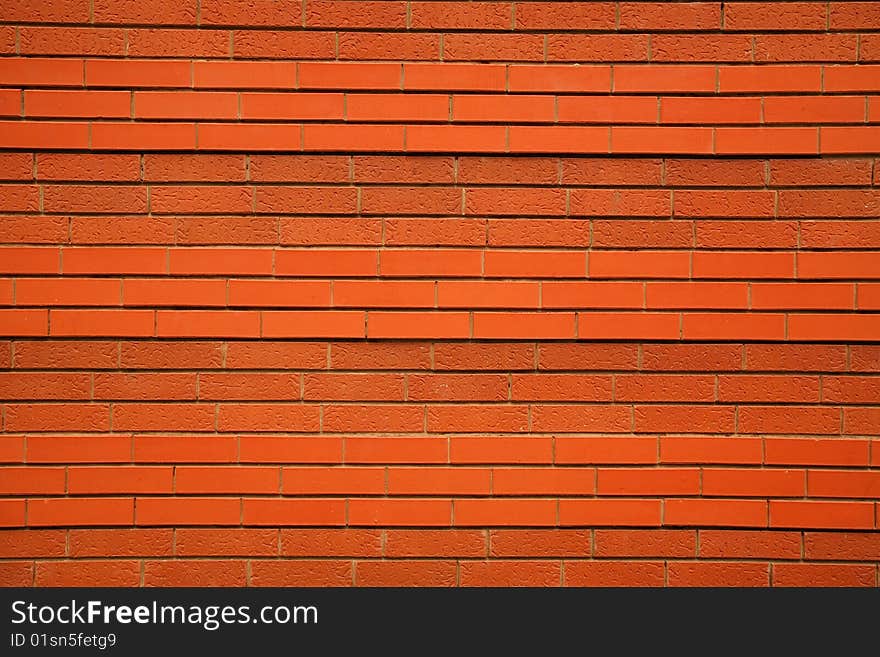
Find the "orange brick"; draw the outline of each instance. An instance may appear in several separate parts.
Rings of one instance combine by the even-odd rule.
[[[509,74],[508,83],[510,92],[611,92],[610,66],[584,65],[518,65],[514,64],[509,66]],[[542,4],[542,8],[545,12],[547,7]]]
[[[675,437],[671,436],[660,438],[660,462],[665,463],[690,464],[760,464],[762,460],[762,440],[754,438]]]
[[[134,500],[130,498],[99,497],[101,498],[62,498],[28,499],[28,526],[80,526],[103,525],[132,525],[134,520]]]
[[[448,459],[448,442],[446,438],[432,437],[395,437],[367,438],[346,438],[345,443],[346,450],[345,459],[346,463],[446,463]]]
[[[475,526],[479,527],[502,526],[514,524],[521,526],[556,526],[557,504],[555,500],[543,499],[521,499],[455,499],[454,504],[454,525],[459,526]]]
[[[657,440],[653,438],[589,438],[568,437],[556,439],[555,463],[560,464],[656,464],[658,459]]]
[[[452,437],[449,442],[449,459],[451,463],[472,464],[514,463],[519,464],[536,463],[551,463],[553,456],[553,444],[551,439],[540,437],[521,438],[517,437],[501,437],[482,436],[480,437]]]
[[[598,526],[659,526],[661,521],[661,501],[646,499],[561,499],[559,503],[559,526],[585,526],[589,527]]]
[[[737,497],[792,497],[803,496],[805,489],[805,479],[804,472],[800,470],[786,470],[768,469],[764,470],[736,469],[703,469],[702,474],[702,494],[712,496]]]
[[[786,500],[774,500],[769,502],[770,508],[770,527],[813,529],[874,529],[873,505],[869,502],[808,501]]]
[[[704,499],[667,499],[664,503],[664,525],[671,526],[724,526],[747,527],[767,527],[767,502],[763,500],[731,500],[702,498]]]
[[[490,470],[474,468],[433,468],[417,467],[415,468],[392,468],[387,471],[388,483],[388,494],[393,495],[486,495],[490,493]],[[378,478],[384,481],[384,473]]]
[[[451,526],[452,501],[443,499],[381,499],[357,498],[348,501],[348,523],[353,526],[366,525],[391,526]]]

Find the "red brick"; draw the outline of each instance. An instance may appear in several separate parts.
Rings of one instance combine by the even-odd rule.
[[[140,562],[133,560],[86,561],[78,560],[76,561],[61,561],[37,562],[33,586],[50,587],[96,586],[109,587],[134,587],[139,585],[141,576]]]
[[[443,156],[383,155],[356,155],[351,158],[353,167],[353,177],[355,181],[367,183],[452,183],[454,179],[454,164],[452,158]],[[344,170],[348,171],[347,162]]]
[[[806,376],[781,376],[726,375],[718,377],[718,401],[756,402],[819,402],[819,378]]]
[[[407,587],[411,586],[450,587],[456,585],[457,577],[457,566],[455,561],[423,560],[368,561],[358,561],[355,565],[355,578],[357,586],[378,587]]]
[[[714,558],[753,558],[776,559],[801,559],[801,536],[799,532],[794,532],[759,530],[719,530],[701,529],[699,533],[700,545],[699,552],[701,557]]]
[[[67,533],[63,530],[6,530],[0,536],[0,553],[6,559],[10,558],[61,557],[66,556],[67,540]]]
[[[241,587],[245,585],[247,577],[245,560],[216,560],[154,561],[146,560],[143,566],[143,580],[145,586],[171,587],[176,586],[201,587]]]
[[[769,585],[769,564],[746,562],[741,563],[731,562],[669,562],[667,580],[669,586],[678,587],[690,586],[705,587],[765,587]]]
[[[773,571],[773,586],[796,587],[852,587],[856,586],[869,587],[876,586],[876,576],[874,566],[870,565],[844,564],[789,564],[774,564]]]
[[[88,374],[80,373],[65,373],[13,372],[5,371],[0,373],[0,396],[6,400],[33,400],[37,399],[62,400],[85,400],[91,397],[91,382]]]
[[[350,586],[352,582],[352,562],[345,560],[251,560],[250,565],[250,585],[275,587],[284,586],[313,587],[344,586]]]
[[[319,427],[319,409],[317,405],[308,405],[292,403],[281,403],[249,404],[226,403],[219,406],[217,423],[219,431],[286,431],[294,428],[299,432],[317,431]],[[209,406],[213,414],[214,405]]]
[[[745,345],[745,369],[756,371],[770,371],[774,370],[791,371],[840,371],[846,369],[846,349],[837,345],[761,344]]]
[[[827,8],[825,4],[814,2],[791,2],[782,7],[772,6],[759,2],[740,2],[725,6],[724,17],[724,28],[730,30],[756,30],[779,31],[791,30],[812,31],[825,31],[827,18],[826,13]]]
[[[180,57],[227,57],[231,54],[228,33],[222,30],[200,29],[157,29],[135,28],[126,30],[128,45],[127,54],[131,57],[161,57],[165,56]]]
[[[538,587],[559,586],[561,582],[561,563],[554,561],[528,561],[524,560],[508,561],[495,560],[491,561],[469,561],[461,563],[459,573],[461,586],[498,587]]]
[[[131,93],[126,91],[87,91],[29,90],[24,92],[24,116],[45,117],[108,118],[128,118],[131,114]]]
[[[745,34],[720,34],[716,32],[707,31],[702,33],[690,34],[651,34],[651,62],[699,62],[703,63],[728,62],[751,62],[753,54],[752,44],[753,36]]]
[[[298,529],[282,529],[280,533],[280,549],[283,556],[311,557],[348,556],[379,556],[383,553],[382,532],[375,530],[353,529]],[[421,535],[423,530],[417,530],[416,534]]]
[[[739,406],[737,424],[740,433],[816,434],[840,434],[840,409],[834,407],[782,406]]]
[[[91,528],[81,530],[73,529],[68,532],[69,552],[70,557],[116,557],[171,556],[174,548],[174,529],[97,529]]]
[[[663,586],[665,582],[664,562],[646,561],[565,561],[565,586],[615,587],[632,586],[641,587],[656,587]]]
[[[696,557],[696,532],[692,530],[639,529],[631,530],[609,529],[595,530],[595,557]]]
[[[335,2],[316,0],[308,0],[305,4],[304,25],[311,27],[329,27],[338,28],[342,27],[361,28],[371,27],[382,28],[402,28],[407,27],[407,18],[406,3],[399,1],[374,1],[358,3],[358,6],[342,7]]]
[[[430,529],[410,530],[387,530],[385,542],[385,555],[392,557],[481,557],[486,555],[486,535],[484,531],[476,530],[434,530]]]
[[[571,4],[563,3],[555,5],[548,5],[542,2],[516,2],[515,25],[516,29],[529,30],[557,30],[562,26],[568,30],[599,30],[608,29],[613,30],[615,26],[616,15],[614,3],[610,2],[595,2],[587,4]]]
[[[454,33],[444,35],[443,44],[443,61],[479,61],[485,59],[487,51],[492,51],[494,59],[509,61],[523,61],[540,62],[544,60],[544,35],[538,34],[473,34]]]
[[[715,401],[715,377],[702,375],[671,375],[615,374],[614,391],[616,401],[671,401],[694,402],[699,401],[708,402]]]
[[[570,62],[587,62],[591,63],[628,61],[644,62],[648,61],[648,34],[549,34],[547,38],[547,62],[565,61]]]
[[[592,542],[589,530],[497,529],[489,532],[490,545],[489,550],[490,557],[581,557],[590,555]]]
[[[335,369],[377,370],[414,369],[418,370],[429,369],[431,359],[428,344],[424,343],[398,343],[392,344],[370,343],[333,343],[330,348],[330,366]],[[326,355],[321,356],[322,368],[327,365]]]
[[[472,404],[474,405],[432,405],[427,407],[427,427],[429,432],[448,433],[484,432],[490,431],[512,433],[528,431],[528,424],[529,408],[525,405],[501,405],[489,406]]]
[[[641,346],[642,356],[642,369],[652,371],[722,371],[737,370],[741,368],[742,358],[742,348],[738,345],[714,344],[645,344]]]
[[[258,30],[237,30],[233,32],[234,56],[239,58],[313,59],[331,59],[335,57],[335,41],[334,34],[330,32],[298,32]]]
[[[838,532],[805,532],[804,537],[804,556],[808,559],[845,561],[875,561],[880,553],[880,536],[876,533],[868,533],[854,532],[850,533]]]
[[[436,60],[440,57],[440,38],[438,34],[415,33],[353,32],[339,32],[338,37],[339,60]],[[256,33],[254,39],[261,38],[262,33]],[[332,52],[333,42],[329,43]]]

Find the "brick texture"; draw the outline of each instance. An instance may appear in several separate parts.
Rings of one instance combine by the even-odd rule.
[[[878,2],[254,2],[13,2],[0,19],[0,569],[14,585],[435,586],[877,586],[880,581],[880,47]]]

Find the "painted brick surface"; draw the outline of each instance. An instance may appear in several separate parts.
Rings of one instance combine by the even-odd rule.
[[[8,585],[200,585],[877,586],[880,576],[880,2],[369,2],[186,0],[144,3],[77,0],[38,3],[19,0],[0,8],[0,579]]]

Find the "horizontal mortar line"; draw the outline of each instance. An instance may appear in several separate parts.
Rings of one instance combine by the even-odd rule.
[[[130,404],[151,404],[208,407],[228,405],[242,406],[263,405],[283,402],[289,406],[325,407],[329,406],[350,407],[358,406],[409,408],[457,406],[480,406],[488,409],[537,407],[562,405],[571,408],[601,406],[620,408],[655,406],[679,406],[683,407],[706,406],[724,409],[776,406],[805,406],[835,410],[848,406],[870,407],[880,405],[866,401],[771,400],[747,399],[732,400],[700,399],[560,399],[537,399],[533,398],[486,400],[424,399],[337,399],[333,398],[307,399],[296,398],[266,399],[227,397],[168,399],[158,399],[146,397],[120,398],[73,399],[37,398],[3,399],[3,403],[9,406],[19,406],[25,404],[81,406],[98,406]],[[519,429],[501,433],[523,433]],[[229,429],[232,433],[246,431],[241,429]],[[341,433],[324,429],[323,433]],[[468,433],[464,430],[451,433]],[[406,433],[405,429],[394,433]],[[609,433],[622,433],[618,430]]]
[[[76,438],[81,436],[111,438],[167,437],[185,439],[200,439],[206,436],[220,437],[261,438],[265,437],[326,439],[385,438],[392,441],[400,437],[409,437],[439,439],[469,437],[473,438],[492,437],[511,438],[510,432],[489,432],[483,431],[426,433],[422,430],[410,432],[352,431],[330,434],[313,431],[297,431],[284,430],[266,431],[240,430],[228,432],[211,432],[187,430],[150,430],[130,429],[125,431],[115,430],[95,430],[83,429],[25,430],[13,431],[8,429],[3,432],[4,437],[28,438],[36,436],[48,438]],[[566,432],[565,438],[607,439],[628,438],[656,439],[694,436],[700,438],[713,438],[737,440],[747,437],[766,440],[781,439],[800,439],[865,440],[878,439],[876,434],[832,434],[774,433],[739,434],[735,432],[723,432],[719,433],[654,431],[641,433],[589,432]],[[536,430],[528,434],[526,438],[557,438],[559,433]],[[784,406],[795,406],[798,404],[776,404]],[[548,402],[548,405],[561,405],[557,403]],[[337,462],[338,458],[333,458],[331,462]],[[124,462],[132,462],[128,457]],[[552,462],[548,459],[542,463]],[[866,467],[867,463],[858,466]]]
[[[821,90],[817,89],[787,90],[783,89],[733,89],[720,91],[713,89],[681,90],[662,89],[626,90],[601,89],[567,90],[547,89],[509,90],[487,85],[483,88],[457,89],[454,85],[433,87],[427,86],[385,86],[352,88],[345,86],[296,86],[292,81],[290,85],[260,86],[222,86],[145,83],[139,85],[70,83],[60,84],[56,82],[13,82],[0,80],[0,87],[16,91],[45,90],[70,91],[121,91],[137,93],[147,91],[178,92],[202,92],[249,93],[326,94],[330,93],[355,95],[360,94],[405,95],[409,96],[447,94],[460,95],[489,95],[501,97],[541,95],[612,98],[675,97],[700,99],[705,98],[808,97],[822,98],[827,97],[875,95],[880,92],[880,85],[870,88]],[[16,115],[2,120],[10,120],[26,118],[34,121],[60,119],[56,116],[51,119]],[[127,115],[119,118],[109,117],[99,122],[124,122],[133,120]],[[221,119],[198,119],[206,123],[224,123]],[[80,117],[66,117],[83,121],[89,119]],[[858,125],[872,125],[862,120]],[[582,65],[573,63],[574,68]]]
[[[781,184],[749,184],[724,185],[717,183],[638,183],[626,181],[616,182],[548,182],[537,180],[435,180],[431,181],[379,180],[301,180],[191,179],[105,179],[93,178],[71,179],[39,178],[7,178],[0,183],[34,187],[56,187],[97,186],[111,188],[167,188],[194,187],[264,189],[409,189],[416,188],[459,190],[496,189],[543,190],[654,191],[659,193],[673,191],[712,192],[716,191],[731,192],[743,191],[768,192],[776,191],[807,192],[819,191],[832,192],[860,191],[880,193],[880,187],[869,183]],[[239,212],[158,212],[153,210],[150,215],[189,217],[194,215],[249,216],[257,215],[271,217],[272,211],[254,212],[250,210]],[[613,158],[598,156],[568,157],[556,155],[549,157],[538,157],[543,161],[560,159],[563,165],[584,160],[603,162]],[[659,155],[652,157],[619,157],[626,160],[645,160],[658,163],[662,160],[676,163],[693,161],[692,158]],[[479,160],[483,157],[462,154],[454,156],[411,155],[406,157],[443,160]],[[369,160],[389,159],[388,155],[337,155],[327,156],[342,158],[353,157],[368,160],[362,164],[380,164]],[[785,160],[765,155],[748,158],[749,163],[770,164],[772,173],[773,163]],[[3,213],[58,214],[61,211],[7,210],[0,208]],[[88,160],[91,156],[108,156],[116,153],[84,153],[63,153]],[[616,218],[639,215],[592,215],[578,214],[573,216],[588,218]],[[309,152],[285,155],[291,159],[322,157]],[[162,154],[158,157],[200,157],[200,153]],[[501,154],[494,156],[499,160],[524,159],[515,154]],[[710,218],[714,215],[689,215],[675,217],[682,220],[687,219]],[[847,160],[869,163],[874,157],[847,157]],[[826,158],[800,157],[800,161],[820,162]],[[761,218],[770,219],[774,216],[733,216],[738,219]],[[878,216],[854,217],[866,221],[880,220]],[[39,156],[51,154],[38,150],[27,154]],[[387,212],[379,215],[388,218],[403,216]],[[132,211],[128,215],[149,216],[144,212]],[[730,158],[717,157],[719,165],[727,162]],[[262,153],[249,153],[250,158],[261,158]],[[461,218],[461,214],[445,213],[447,217]],[[846,219],[846,215],[830,217],[830,220]],[[151,158],[152,152],[142,152],[143,157]],[[490,213],[485,215],[468,215],[469,217],[496,216]],[[315,214],[298,213],[298,216],[309,217]],[[67,214],[85,214],[75,210]],[[118,210],[115,214],[126,214],[125,210]],[[277,212],[278,216],[290,216],[283,212]],[[343,211],[336,215],[350,216]],[[215,157],[206,153],[205,158]],[[238,154],[229,154],[234,159]],[[400,158],[400,154],[391,157]]]
[[[625,120],[587,121],[571,120],[563,121],[545,120],[517,121],[500,118],[480,120],[445,120],[414,118],[401,119],[393,118],[378,118],[349,120],[333,118],[314,118],[306,119],[295,117],[241,118],[234,117],[213,119],[204,117],[156,117],[146,118],[125,116],[118,119],[85,117],[94,126],[105,124],[118,125],[122,123],[132,125],[189,125],[195,121],[198,125],[225,126],[260,126],[297,125],[332,127],[386,126],[391,127],[476,127],[495,128],[502,127],[519,128],[542,127],[603,127],[686,128],[719,129],[760,128],[764,129],[787,128],[811,128],[863,127],[880,129],[880,119],[868,123],[862,119],[819,122],[801,121],[772,122],[754,121],[715,123],[656,121],[629,121]],[[47,123],[71,120],[78,123],[83,117],[59,114],[50,116],[16,116],[9,119],[38,123]],[[312,152],[309,148],[303,152]]]
[[[38,556],[0,555],[0,563],[7,561],[19,562],[84,564],[97,561],[121,562],[140,561],[152,563],[209,561],[272,562],[343,562],[366,563],[425,562],[448,561],[462,564],[518,562],[564,563],[569,564],[614,562],[684,564],[710,563],[749,564],[782,564],[876,566],[877,562],[869,559],[830,559],[823,557],[805,558],[781,555],[764,557],[751,555],[735,556],[660,554],[654,556],[630,555],[625,552],[591,556],[588,545],[584,545],[584,554],[570,552],[552,555],[524,552],[483,555],[466,554],[455,550],[421,550],[421,554],[412,554],[404,550],[390,554],[359,555],[355,554],[333,555],[290,552],[259,553],[247,548],[242,552],[221,552],[203,553],[197,550],[182,554],[170,551],[158,553],[140,552],[131,555],[102,553]],[[484,531],[488,528],[514,531],[527,530],[552,532],[567,529],[577,531],[579,526],[565,525],[516,526],[441,525],[423,526],[431,531]],[[174,525],[128,525],[116,528],[122,531],[157,529],[204,529],[210,531],[272,530],[270,525],[198,525],[194,526]],[[581,526],[581,530],[646,532],[657,531],[661,526],[592,525]],[[14,531],[87,531],[95,526],[17,526]],[[795,528],[781,529],[773,527],[768,531],[848,533],[865,533],[872,530],[840,529],[836,530]],[[683,531],[712,531],[724,528],[702,525],[689,525]],[[370,526],[377,531],[405,530],[407,526],[389,525]],[[281,531],[294,531],[315,527],[290,525],[280,527]],[[738,527],[743,532],[754,531],[756,526]],[[351,525],[342,526],[328,526],[327,531],[333,531],[333,527],[344,530]]]
[[[420,369],[409,367],[401,367],[378,369],[331,368],[326,367],[316,368],[306,365],[299,367],[268,367],[264,368],[219,366],[160,368],[154,366],[109,366],[94,365],[89,367],[21,367],[3,368],[6,373],[24,373],[53,374],[60,372],[99,375],[120,372],[142,372],[156,375],[181,373],[202,374],[206,376],[225,375],[239,375],[319,373],[345,375],[386,375],[390,373],[405,376],[428,377],[447,374],[462,374],[497,376],[509,374],[513,376],[545,376],[550,379],[554,376],[577,375],[603,377],[622,376],[690,376],[710,378],[717,376],[791,377],[816,378],[821,376],[838,378],[861,377],[880,377],[878,370],[820,370],[726,369],[623,369],[578,369],[574,368],[552,369],[518,369],[514,368],[493,370],[457,369]],[[52,344],[74,342],[69,340],[55,340]]]
[[[621,160],[665,158],[704,162],[714,160],[726,161],[759,160],[767,159],[783,161],[797,160],[828,161],[857,159],[869,160],[877,156],[872,153],[859,154],[845,153],[785,153],[761,154],[671,153],[667,151],[656,153],[630,153],[612,152],[559,154],[559,151],[513,153],[496,151],[483,153],[452,150],[448,151],[422,151],[416,152],[394,151],[357,151],[317,150],[305,151],[285,149],[266,150],[170,148],[144,150],[131,148],[113,149],[31,146],[27,147],[3,147],[2,152],[29,154],[37,153],[79,155],[112,155],[116,154],[143,155],[250,155],[254,156],[273,155],[307,155],[311,156],[326,155],[365,157],[409,156],[414,157],[512,157],[537,159],[551,157],[570,159],[602,159],[610,161]],[[875,184],[864,187],[875,188],[879,185]]]
[[[207,22],[141,23],[92,20],[87,22],[8,20],[0,20],[0,24],[22,27],[69,27],[203,31],[212,30],[235,30],[254,31],[351,33],[374,32],[401,34],[414,33],[447,34],[451,33],[520,34],[651,34],[655,33],[672,34],[747,35],[788,33],[809,36],[825,33],[853,34],[880,31],[880,28],[838,28],[824,27],[820,29],[774,28],[739,30],[716,27],[682,29],[657,27],[647,31],[643,28],[631,28],[625,27],[540,29],[520,27],[486,28],[427,26],[402,27],[398,25],[358,26],[298,25],[287,23],[275,25],[240,23]]]
[[[564,497],[554,494],[543,494],[521,493],[504,495],[468,493],[466,498],[453,493],[437,493],[357,494],[345,493],[331,494],[323,493],[291,495],[240,493],[229,494],[196,492],[183,494],[170,493],[164,494],[151,494],[134,493],[138,500],[166,501],[201,499],[230,500],[245,495],[245,500],[326,500],[393,501],[449,500],[452,494],[452,501],[482,501],[487,500],[510,501],[524,500],[537,501],[578,501],[587,500],[615,502],[619,501],[700,500],[709,502],[722,501],[756,501],[760,502],[793,501],[805,502],[820,501],[833,501],[843,503],[869,502],[877,498],[810,497],[805,499],[803,495],[795,495],[771,498],[755,496],[735,495],[706,497],[696,493],[687,493],[659,496],[653,493],[635,493],[628,495],[609,496],[586,494],[568,494]],[[80,493],[75,495],[30,497],[24,499],[52,500],[113,499],[133,493]]]

